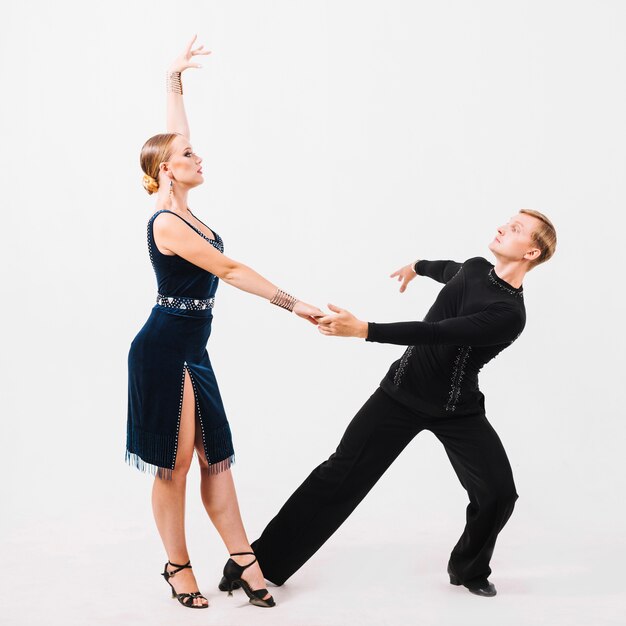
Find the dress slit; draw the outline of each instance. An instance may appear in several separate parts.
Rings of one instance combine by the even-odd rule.
[[[208,473],[212,475],[219,473],[230,468],[235,459],[233,454],[224,459],[213,461],[215,457],[214,451],[210,451],[207,443],[207,439],[200,404],[198,400],[198,394],[194,377],[189,364],[185,363],[192,384],[195,406],[195,421],[200,424],[204,453],[208,463]],[[229,440],[230,438],[230,427],[226,424]]]

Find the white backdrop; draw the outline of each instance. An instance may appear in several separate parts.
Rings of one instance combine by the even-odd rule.
[[[626,129],[626,3],[618,1],[301,1],[141,2],[27,2],[5,6],[0,26],[2,243],[2,413],[1,618],[12,624],[166,624],[175,623],[332,625],[405,623],[618,624],[626,607],[620,567],[625,555],[623,357],[622,255]],[[142,188],[138,154],[147,137],[165,130],[164,71],[194,32],[213,53],[183,77],[193,147],[204,159],[205,184],[190,194],[190,208],[223,237],[227,255],[248,264],[286,291],[324,308],[330,301],[374,322],[422,319],[440,285],[417,278],[403,295],[389,273],[414,259],[487,257],[495,228],[524,206],[544,211],[555,223],[560,241],[554,259],[529,274],[524,283],[528,321],[523,335],[481,374],[488,415],[508,450],[520,497],[491,562],[499,596],[489,602],[448,586],[445,573],[447,558],[463,527],[466,497],[436,439],[426,432],[413,442],[332,540],[286,586],[272,590],[280,606],[268,613],[219,596],[215,587],[227,554],[199,505],[197,475],[189,478],[188,519],[190,553],[200,585],[213,606],[208,612],[188,612],[171,602],[157,574],[165,558],[149,509],[151,479],[124,465],[127,357],[130,342],[149,314],[156,287],[146,248],[145,225],[155,206]],[[404,349],[394,346],[323,337],[312,326],[254,296],[220,284],[209,348],[233,431],[237,461],[233,471],[249,536],[253,540],[309,471],[333,451],[346,425]]]

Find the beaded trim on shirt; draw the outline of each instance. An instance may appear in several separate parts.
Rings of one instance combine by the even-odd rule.
[[[404,353],[396,370],[393,381],[394,385],[398,386],[400,383],[405,372],[408,360],[411,356],[416,346],[409,346]]]
[[[453,279],[460,273],[463,268],[463,266],[461,265],[453,276],[447,281],[448,283]]]
[[[455,411],[461,392],[461,385],[465,372],[466,363],[472,348],[471,346],[461,346],[458,350],[454,363],[454,367],[451,378],[451,387],[449,393],[448,401],[445,407],[445,411]]]
[[[214,307],[215,298],[213,297],[206,299],[196,299],[189,297],[179,297],[165,296],[161,294],[157,294],[156,302],[157,304],[165,307],[186,310],[203,310],[210,309]]]
[[[500,282],[493,276],[494,268],[492,267],[487,275],[492,283],[501,289],[511,294],[511,295],[518,296],[523,298],[523,289],[517,290],[512,289],[507,287]]]

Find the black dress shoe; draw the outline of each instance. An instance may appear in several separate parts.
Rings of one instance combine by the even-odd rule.
[[[473,594],[485,597],[494,597],[497,593],[495,586],[486,579],[476,579],[472,580],[467,583],[462,583],[458,577],[452,572],[449,565],[447,571],[450,578],[450,584],[458,586],[463,585]]]

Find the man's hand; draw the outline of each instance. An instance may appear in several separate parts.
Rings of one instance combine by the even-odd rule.
[[[368,323],[358,319],[348,311],[335,306],[329,303],[327,307],[337,315],[327,315],[317,318],[318,324],[318,330],[323,334],[329,336],[358,337],[361,338],[367,338],[368,330]]]
[[[392,278],[397,276],[398,281],[402,281],[399,291],[402,293],[406,290],[406,288],[410,281],[414,279],[417,275],[413,268],[413,264],[409,264],[393,272],[390,276]]]

